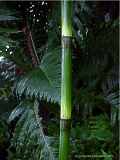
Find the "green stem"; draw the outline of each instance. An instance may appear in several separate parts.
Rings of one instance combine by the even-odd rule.
[[[71,86],[72,77],[71,73],[72,71],[71,54],[72,53],[71,46],[71,38],[69,37],[64,37],[66,36],[62,37],[63,44],[62,45],[62,72],[61,89],[61,119],[71,119],[71,92],[72,84]]]
[[[60,141],[59,156],[59,160],[68,160],[69,158],[69,152],[70,146],[69,148],[70,144],[69,139],[70,138],[70,134],[71,120],[61,120],[60,123]]]
[[[64,0],[63,0],[61,4],[62,12],[62,72],[61,89],[61,119],[71,119],[71,93],[72,83],[71,85],[72,79],[72,65],[71,61],[72,57],[72,49],[71,45],[72,37],[72,1]]]
[[[72,38],[72,0],[61,0],[62,22],[62,70],[61,89],[61,114],[60,119],[61,117],[60,126],[60,136],[59,155],[59,160],[68,160],[69,158],[69,139],[70,135],[71,117],[72,103],[71,99],[72,85],[72,48],[71,44]]]
[[[61,0],[61,9],[62,15],[61,13],[62,17],[62,36],[71,36],[72,38],[72,0]]]

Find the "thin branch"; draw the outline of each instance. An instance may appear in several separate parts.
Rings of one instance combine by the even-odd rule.
[[[38,66],[40,63],[37,53],[35,46],[35,44],[33,40],[31,30],[30,33],[30,37],[33,50],[37,61]]]

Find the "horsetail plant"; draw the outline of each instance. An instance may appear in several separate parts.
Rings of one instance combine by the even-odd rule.
[[[69,139],[70,135],[71,119],[71,112],[72,104],[71,97],[72,83],[71,85],[72,79],[72,62],[71,64],[72,50],[71,44],[72,38],[72,0],[61,0],[61,4],[62,20],[62,59],[62,69],[61,88],[61,112],[60,119],[61,117],[60,124],[60,136],[59,155],[59,160],[68,160],[69,158]]]

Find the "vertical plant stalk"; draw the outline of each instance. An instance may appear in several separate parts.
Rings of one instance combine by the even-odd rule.
[[[69,158],[69,139],[70,135],[71,119],[71,115],[72,103],[71,99],[72,85],[72,48],[71,44],[72,38],[72,0],[61,0],[62,21],[62,69],[61,88],[61,112],[60,119],[61,117],[60,124],[60,136],[59,155],[59,160],[68,160]]]

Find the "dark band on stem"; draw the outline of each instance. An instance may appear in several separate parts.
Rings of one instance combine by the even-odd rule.
[[[65,48],[71,48],[72,44],[72,37],[70,36],[62,36],[62,47]]]
[[[59,127],[63,130],[69,130],[70,132],[71,126],[71,119],[66,119],[68,120],[64,119],[61,119],[60,122],[60,126],[62,127]]]

